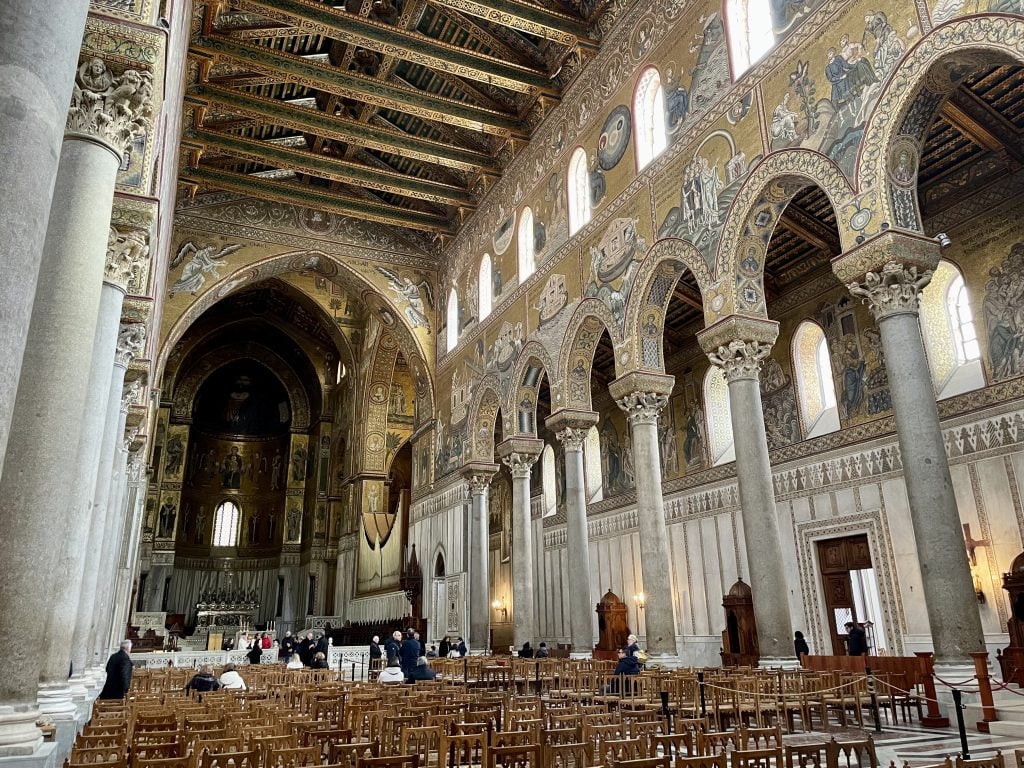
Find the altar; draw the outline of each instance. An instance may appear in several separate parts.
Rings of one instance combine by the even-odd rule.
[[[230,591],[220,590],[203,593],[196,605],[197,630],[218,631],[234,630],[247,631],[253,627],[261,606],[254,591],[245,592],[238,590]]]

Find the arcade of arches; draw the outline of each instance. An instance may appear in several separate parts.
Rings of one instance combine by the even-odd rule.
[[[463,635],[473,652],[505,652],[528,641],[589,657],[600,637],[596,605],[609,590],[625,601],[627,622],[654,661],[669,665],[794,664],[793,632],[802,630],[815,654],[843,655],[846,621],[865,624],[870,653],[904,656],[930,650],[944,669],[967,664],[971,652],[1000,649],[1024,677],[1024,616],[1005,587],[1024,547],[1024,16],[1021,0],[485,0],[479,1],[72,0],[61,13],[42,13],[31,0],[11,0],[0,12],[0,492],[0,756],[40,754],[39,715],[71,723],[94,696],[108,653],[130,632],[140,654],[172,644],[200,655],[248,630],[299,631],[331,625],[335,646],[356,646],[397,626],[417,626],[427,642]]]

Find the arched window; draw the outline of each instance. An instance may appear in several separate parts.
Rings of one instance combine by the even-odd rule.
[[[482,322],[490,313],[492,308],[493,287],[492,282],[492,263],[490,255],[485,253],[479,268],[479,316],[478,320]]]
[[[576,148],[570,159],[567,182],[569,215],[569,232],[572,236],[591,220],[591,208],[589,175],[586,151],[582,148]]]
[[[215,513],[212,546],[217,547],[231,547],[236,546],[238,536],[240,512],[239,508],[232,502],[226,500],[218,506]]]
[[[980,359],[980,349],[967,290],[962,275],[958,274],[952,282],[947,293],[947,305],[957,356],[957,362],[961,365]]]
[[[709,446],[712,465],[724,464],[735,460],[735,452],[728,387],[723,370],[713,365],[707,372],[704,382],[704,399]]]
[[[450,352],[457,346],[459,339],[459,326],[458,296],[456,288],[452,287],[449,294],[447,308],[447,351]]]
[[[523,211],[520,220],[518,234],[518,261],[519,283],[523,282],[531,276],[536,269],[534,227],[534,217],[530,207],[526,207]]]
[[[968,290],[959,269],[949,261],[941,260],[938,265],[929,284],[922,293],[919,315],[934,386],[938,400],[986,386],[984,371],[980,358],[980,347]]]
[[[557,510],[557,501],[555,459],[554,451],[550,445],[546,445],[541,456],[541,473],[543,497],[543,517],[553,515]]]
[[[588,432],[583,447],[585,472],[587,487],[587,503],[594,503],[603,500],[603,483],[600,434],[595,424]]]
[[[797,383],[797,388],[805,437],[814,437],[836,431],[840,428],[835,386],[828,344],[822,328],[814,322],[803,321],[794,335],[792,354]]]
[[[650,66],[643,73],[638,83],[634,99],[634,123],[636,127],[636,146],[638,170],[642,170],[667,147],[667,138],[664,91],[658,69]]]
[[[765,0],[727,0],[727,20],[728,40],[734,78],[738,78],[773,48],[775,41],[770,4]]]

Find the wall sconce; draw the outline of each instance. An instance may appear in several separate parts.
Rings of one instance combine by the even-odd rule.
[[[980,576],[975,572],[972,573],[973,580],[973,584],[976,597],[979,604],[986,604],[986,597],[984,593]]]
[[[645,593],[641,591],[633,596],[636,605],[638,610],[642,610],[645,608],[646,598]]]
[[[508,614],[508,609],[504,604],[503,600],[499,599],[495,599],[491,605],[492,609],[496,612],[500,612],[502,615],[502,620],[507,622]]]

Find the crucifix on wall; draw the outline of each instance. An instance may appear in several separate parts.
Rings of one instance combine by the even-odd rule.
[[[968,555],[972,566],[977,566],[976,551],[977,548],[990,546],[988,539],[974,539],[972,536],[969,523],[965,523],[963,526],[964,539]]]

